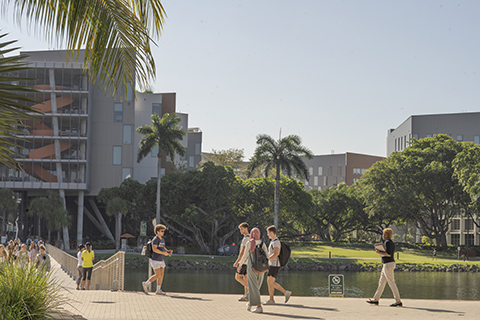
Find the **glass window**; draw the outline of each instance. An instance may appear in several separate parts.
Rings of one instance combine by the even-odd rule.
[[[121,165],[122,163],[122,146],[113,146],[113,165]]]
[[[432,137],[434,135],[430,134],[427,134],[426,137]]]
[[[323,185],[326,186],[327,186],[327,181],[328,183],[327,176],[324,176],[323,179]]]
[[[337,175],[340,176],[342,175],[342,167],[341,166],[337,166]]]
[[[314,185],[317,186],[318,186],[318,176],[315,176],[314,179]]]
[[[309,175],[312,176],[313,174],[313,166],[309,166]]]
[[[476,144],[480,144],[480,136],[474,136],[474,143]]]
[[[464,240],[465,245],[473,246],[474,244],[474,235],[472,234],[465,234],[464,236],[465,242]]]
[[[454,245],[459,245],[460,243],[460,235],[458,234],[451,234],[451,244]]]
[[[200,155],[201,153],[201,143],[196,143],[195,146],[195,153],[196,155]]]
[[[328,166],[327,169],[327,174],[328,176],[332,176],[332,166]]]
[[[123,122],[123,104],[121,103],[114,103],[114,122]]]
[[[132,178],[132,168],[122,168],[122,181],[128,178]]]
[[[457,135],[456,138],[457,141],[463,141],[463,135]]]
[[[124,125],[123,128],[123,143],[126,144],[132,144],[132,130],[133,126],[131,125]]]
[[[161,103],[152,103],[152,114],[156,113],[158,115],[161,117],[162,113],[162,107]]]
[[[151,156],[153,157],[157,157],[158,155],[159,148],[157,144],[156,146],[153,147],[151,152]]]
[[[134,94],[133,87],[131,83],[131,82],[128,81],[127,84],[127,102],[132,102],[134,99]]]
[[[194,156],[189,156],[189,168],[193,168],[194,166]]]
[[[319,176],[323,175],[323,168],[324,167],[320,166],[318,168],[318,174]]]
[[[451,230],[460,230],[460,219],[453,219],[452,221]]]
[[[474,224],[472,219],[467,219],[463,222],[465,222],[465,230],[469,230],[470,231],[474,229]]]
[[[419,135],[415,133],[411,136],[415,139],[418,140],[419,139]]]

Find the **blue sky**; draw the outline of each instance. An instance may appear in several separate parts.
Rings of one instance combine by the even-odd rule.
[[[254,153],[256,134],[265,133],[277,138],[281,128],[282,136],[296,133],[315,154],[353,152],[385,156],[387,129],[396,127],[412,114],[420,114],[480,111],[480,47],[478,37],[480,26],[480,2],[471,0],[448,1],[434,0],[371,1],[347,0],[343,1],[305,0],[290,1],[278,0],[226,0],[183,1],[163,0],[168,15],[163,34],[154,51],[157,67],[157,78],[152,86],[156,92],[177,92],[177,111],[189,114],[189,125],[203,130],[203,151],[243,148],[247,159]],[[10,33],[9,39],[18,39],[22,50],[58,49],[63,48],[38,40],[24,27],[20,30],[9,17],[3,17],[1,30]]]

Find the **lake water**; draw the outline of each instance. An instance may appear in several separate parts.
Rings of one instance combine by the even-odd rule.
[[[480,300],[480,273],[426,272],[395,272],[396,281],[402,298],[411,299],[442,299],[465,300]],[[234,278],[234,271],[209,271],[175,270],[167,268],[162,288],[166,292],[212,293],[243,294],[243,287]],[[285,272],[281,271],[277,280],[285,288],[292,291],[296,296],[319,296],[324,297],[328,296],[328,272]],[[371,298],[375,292],[381,272],[357,272],[353,273],[345,272],[344,276],[345,282],[345,297]],[[147,265],[144,271],[126,269],[125,274],[125,291],[142,291],[141,282],[147,280]],[[387,284],[382,298],[393,298],[392,294]],[[266,280],[261,290],[261,294],[268,294]]]

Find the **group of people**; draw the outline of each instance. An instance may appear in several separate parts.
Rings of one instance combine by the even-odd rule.
[[[38,245],[35,241],[31,241],[31,242],[29,247],[27,251],[27,244],[22,242],[18,239],[14,240],[16,241],[10,240],[8,245],[6,247],[2,244],[0,244],[0,263],[5,263],[14,264],[22,268],[26,267],[30,264],[34,264],[38,269],[45,273],[50,271],[51,267],[51,263],[50,256],[46,252],[46,248],[42,240],[38,241]]]
[[[76,290],[89,290],[90,288],[91,279],[93,268],[93,262],[95,258],[95,255],[90,242],[87,242],[85,245],[81,244],[78,245],[77,252],[78,266],[77,264],[78,276],[76,282]]]

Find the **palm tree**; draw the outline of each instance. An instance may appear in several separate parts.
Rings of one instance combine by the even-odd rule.
[[[45,197],[39,197],[35,198],[30,202],[28,214],[32,216],[36,214],[38,219],[37,224],[38,222],[38,237],[40,240],[41,234],[41,219],[47,217],[51,210],[51,204],[49,200]]]
[[[0,189],[0,210],[2,213],[2,217],[3,217],[0,231],[0,235],[5,235],[6,233],[7,220],[9,211],[14,210],[17,206],[17,201],[16,203],[14,192],[10,189],[9,189],[4,188]]]
[[[175,154],[182,156],[185,154],[185,149],[180,142],[185,134],[185,130],[177,124],[182,120],[174,114],[164,114],[161,119],[155,112],[151,117],[151,126],[145,125],[137,128],[137,132],[143,136],[139,143],[139,148],[137,156],[137,162],[139,162],[146,156],[153,151],[154,147],[158,146],[158,152],[157,157],[158,159],[157,172],[156,223],[160,223],[160,194],[161,172],[161,158],[164,153],[169,159],[174,159]]]
[[[308,179],[309,175],[308,169],[301,157],[313,158],[313,154],[309,149],[301,145],[301,138],[296,135],[290,135],[284,138],[280,138],[277,142],[270,136],[265,134],[257,135],[257,146],[248,167],[249,176],[251,176],[257,168],[264,166],[265,176],[267,177],[271,169],[275,169],[275,184],[274,207],[274,225],[278,228],[278,219],[280,200],[280,180],[282,171],[291,177],[293,173],[298,177]]]

